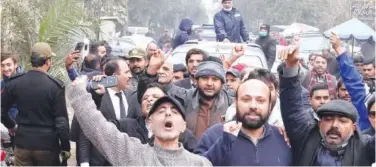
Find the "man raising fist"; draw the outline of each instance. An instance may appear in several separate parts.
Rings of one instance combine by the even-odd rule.
[[[294,160],[293,165],[300,166],[370,166],[375,159],[375,137],[363,136],[359,133],[357,121],[363,117],[351,103],[341,100],[334,100],[322,106],[317,110],[317,114],[320,120],[316,122],[311,113],[305,111],[302,104],[303,102],[300,95],[302,90],[298,76],[299,69],[298,62],[298,54],[299,48],[296,46],[289,46],[278,51],[280,58],[285,61],[284,67],[278,71],[280,76],[280,96],[281,112],[286,131],[290,140]],[[339,55],[337,56],[341,69],[342,77],[346,77],[345,75],[350,75],[353,69],[356,73],[356,69],[352,63],[351,58],[349,58],[343,50],[339,48],[337,37],[333,35],[331,40],[334,48]],[[355,77],[347,77],[346,81],[350,81]],[[357,83],[353,83],[349,83],[346,87]]]

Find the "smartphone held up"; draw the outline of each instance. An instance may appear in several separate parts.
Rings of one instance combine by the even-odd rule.
[[[101,85],[105,88],[109,88],[117,86],[118,83],[117,76],[107,76],[103,77],[100,81],[92,81],[91,84],[91,88],[95,90],[98,89],[99,89],[99,85]]]

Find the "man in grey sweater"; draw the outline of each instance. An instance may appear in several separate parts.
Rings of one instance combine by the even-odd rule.
[[[79,78],[71,85],[67,89],[66,94],[74,110],[78,121],[85,135],[108,161],[115,166],[213,166],[206,158],[189,152],[183,148],[182,144],[178,142],[180,133],[185,130],[186,126],[184,113],[184,109],[177,100],[171,97],[163,97],[156,101],[149,113],[149,118],[148,122],[152,132],[155,136],[154,147],[152,147],[147,144],[142,144],[139,139],[130,137],[125,133],[120,132],[113,123],[107,122],[92,100],[90,95],[86,90],[86,84],[87,80],[85,76]]]

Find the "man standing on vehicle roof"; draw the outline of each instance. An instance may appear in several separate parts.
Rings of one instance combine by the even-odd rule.
[[[225,43],[232,42],[237,43],[248,42],[249,40],[249,35],[244,25],[243,18],[241,14],[240,15],[240,11],[233,7],[233,1],[231,0],[222,0],[223,9],[214,16],[214,23],[217,40],[221,42],[227,42]]]

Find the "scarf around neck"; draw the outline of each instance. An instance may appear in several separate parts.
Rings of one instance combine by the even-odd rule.
[[[335,90],[335,86],[332,79],[333,75],[332,77],[328,72],[325,72],[323,76],[324,78],[324,84],[325,82],[328,86],[330,95],[336,96],[335,95],[336,91]],[[311,89],[311,88],[319,83],[321,83],[317,81],[317,77],[320,76],[314,71],[312,71],[311,74],[311,76],[308,88],[309,88],[310,91]]]

